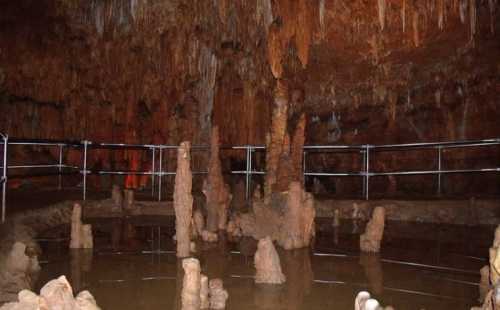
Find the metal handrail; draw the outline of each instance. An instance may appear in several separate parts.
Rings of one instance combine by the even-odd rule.
[[[0,179],[2,187],[2,221],[5,221],[5,209],[6,205],[5,194],[8,180],[7,175],[7,169],[52,168],[58,168],[59,182],[59,188],[62,188],[62,180],[63,168],[77,169],[83,177],[83,199],[86,200],[86,178],[88,174],[109,175],[150,175],[152,179],[152,195],[154,195],[155,187],[155,178],[158,178],[158,200],[161,200],[162,177],[176,174],[176,172],[163,171],[163,150],[177,150],[179,145],[153,144],[105,143],[84,140],[80,141],[40,139],[27,139],[11,138],[4,134],[0,133],[4,145],[3,164],[3,175]],[[442,150],[450,148],[466,148],[471,147],[500,145],[500,138],[494,139],[470,140],[433,142],[375,145],[306,145],[302,148],[304,153],[303,164],[303,176],[327,176],[344,177],[351,176],[363,178],[363,192],[365,199],[369,199],[369,178],[381,176],[424,175],[429,174],[438,175],[438,193],[441,193],[441,175],[455,173],[500,172],[500,167],[494,167],[478,169],[442,169]],[[438,149],[438,170],[393,171],[385,172],[378,172],[370,171],[370,152],[377,152],[411,150],[417,149]],[[94,170],[88,168],[88,152],[92,149],[140,149],[152,151],[152,161],[151,170],[147,171]],[[306,170],[306,156],[308,152],[324,152],[329,150],[335,153],[358,151],[363,157],[363,169],[358,172],[314,172]],[[7,151],[8,145],[59,146],[59,163],[53,164],[17,165],[7,166]],[[220,150],[246,150],[246,170],[231,170],[230,174],[242,174],[246,176],[246,198],[250,199],[251,175],[265,175],[266,171],[257,171],[253,166],[252,154],[256,151],[267,150],[265,145],[237,145],[235,146],[220,146]],[[83,148],[83,158],[82,167],[67,165],[63,163],[63,151],[65,147]],[[197,150],[208,150],[210,146],[202,145],[195,145],[190,148]],[[159,167],[156,167],[156,152],[159,153]],[[195,175],[207,174],[206,170],[192,173]]]

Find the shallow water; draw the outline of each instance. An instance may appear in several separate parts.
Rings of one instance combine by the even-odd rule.
[[[210,278],[222,278],[230,296],[227,309],[352,309],[355,295],[361,290],[368,290],[385,305],[391,305],[398,309],[467,309],[479,303],[479,269],[487,263],[488,248],[493,236],[493,228],[487,227],[480,228],[446,225],[387,222],[381,255],[360,254],[358,249],[359,235],[364,229],[364,223],[355,224],[351,221],[343,221],[341,227],[334,230],[330,224],[331,220],[319,219],[314,250],[279,251],[282,266],[287,279],[286,285],[278,286],[255,285],[253,281],[253,255],[257,245],[253,239],[245,238],[238,241],[223,240],[216,244],[197,243],[198,253],[203,272]],[[95,243],[93,251],[67,249],[68,240],[54,240],[68,237],[69,227],[64,227],[47,233],[41,237],[52,241],[42,241],[42,271],[38,280],[37,289],[49,280],[63,274],[67,276],[75,291],[89,290],[103,309],[178,309],[183,272],[174,252],[175,247],[171,240],[174,222],[172,218],[162,217],[128,219],[88,219],[84,221],[93,224]],[[165,253],[144,253],[160,249]]]

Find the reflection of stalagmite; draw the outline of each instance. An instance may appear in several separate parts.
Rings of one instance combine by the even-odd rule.
[[[277,284],[281,284],[286,281],[285,277],[281,269],[280,260],[277,252],[270,237],[267,237],[260,240],[258,244],[258,249],[256,253],[255,252],[254,262],[256,270],[255,282],[258,283]]]
[[[220,279],[213,279],[209,281],[210,308],[211,309],[225,309],[226,305],[226,302],[229,296],[228,292],[223,288],[223,281]]]
[[[229,187],[224,181],[219,154],[219,138],[218,127],[215,126],[212,130],[211,141],[211,149],[208,173],[208,177],[204,180],[203,187],[203,192],[206,197],[207,219],[206,227],[208,231],[214,232],[219,229],[226,230],[228,211],[232,197],[230,193]]]
[[[71,222],[71,237],[70,248],[74,249],[83,248],[88,249],[93,247],[93,242],[91,225],[89,224],[84,225],[81,220],[82,210],[81,205],[77,204],[73,205],[73,210]]]
[[[190,229],[192,214],[193,197],[192,196],[192,175],[190,165],[190,142],[182,142],[178,148],[177,161],[177,166],[174,191],[174,200],[173,198],[176,220],[177,257],[187,257],[190,253]]]
[[[381,294],[383,290],[383,275],[382,268],[379,255],[377,254],[371,254],[361,253],[359,262],[361,266],[363,266],[364,271],[372,290],[377,294]]]
[[[80,250],[80,249],[70,250],[71,280],[73,284],[74,291],[79,291],[86,286],[84,282],[85,277],[85,273],[90,272],[92,263],[93,255],[93,251],[89,249]]]
[[[486,296],[490,288],[490,271],[489,266],[483,266],[480,270],[481,279],[479,285],[479,300],[480,302],[484,302]]]
[[[182,290],[181,296],[182,310],[196,310],[200,309],[201,303],[201,297],[200,293],[201,287],[201,280],[200,265],[198,260],[193,258],[187,258],[182,261],[182,266],[184,270],[184,274]]]
[[[310,249],[298,249],[296,250],[282,252],[281,260],[284,272],[287,278],[286,285],[286,310],[295,310],[302,309],[305,297],[311,292],[314,278],[311,264]]]
[[[368,223],[364,234],[360,236],[360,247],[361,251],[366,252],[379,252],[380,248],[380,245],[383,235],[385,223],[385,208],[381,207],[376,207],[373,212],[372,219]]]

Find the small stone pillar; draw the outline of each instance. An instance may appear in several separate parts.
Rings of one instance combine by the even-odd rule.
[[[360,247],[361,251],[366,252],[373,252],[375,253],[380,251],[380,246],[383,235],[385,224],[385,208],[381,207],[376,207],[373,212],[372,219],[368,223],[366,227],[365,233],[360,236]]]
[[[71,224],[71,235],[70,248],[75,249],[84,248],[88,249],[93,248],[92,228],[90,224],[83,224],[81,220],[82,209],[80,204],[74,204],[72,215]]]
[[[285,275],[282,272],[280,261],[280,259],[276,250],[270,237],[267,237],[260,240],[259,239],[258,248],[255,254],[254,263],[256,270],[255,283],[278,284],[285,283],[286,279]]]

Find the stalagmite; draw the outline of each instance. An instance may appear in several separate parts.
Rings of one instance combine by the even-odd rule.
[[[254,259],[254,263],[256,270],[255,283],[278,284],[283,284],[286,280],[285,275],[282,273],[279,256],[276,250],[270,237],[266,237],[258,241],[258,247]]]
[[[208,242],[217,242],[218,240],[218,235],[215,233],[205,230],[203,230],[201,236],[203,241]]]
[[[490,270],[489,266],[483,266],[480,270],[481,279],[479,283],[479,290],[480,294],[479,299],[482,303],[484,301],[487,294],[490,288]]]
[[[204,231],[204,219],[203,215],[201,211],[197,209],[193,213],[193,221],[194,227],[198,236],[201,236],[203,231]]]
[[[368,223],[364,234],[360,236],[360,247],[361,251],[366,252],[379,252],[380,248],[380,245],[383,235],[385,223],[385,208],[381,207],[376,207],[373,212],[372,219]]]
[[[500,285],[500,225],[495,229],[495,234],[494,241],[492,246],[489,250],[490,273],[490,280],[492,285],[495,286],[498,284]]]
[[[88,249],[93,248],[93,244],[92,229],[90,224],[83,224],[81,218],[82,213],[82,209],[80,204],[74,204],[71,222],[71,234],[70,249],[76,249],[83,248]]]
[[[210,148],[210,158],[208,172],[208,177],[204,180],[203,187],[203,193],[206,198],[207,218],[206,229],[209,231],[214,232],[219,229],[226,230],[228,211],[232,197],[229,190],[229,186],[224,181],[219,154],[219,133],[217,125],[212,130]]]
[[[182,306],[182,310],[199,310],[201,305],[201,281],[200,264],[198,260],[194,258],[187,258],[182,261],[182,266],[184,270],[184,274],[182,290],[181,297]]]
[[[225,309],[227,300],[229,296],[228,292],[223,288],[223,281],[220,279],[213,279],[209,281],[210,308],[211,309],[217,309],[215,310]]]
[[[203,274],[201,275],[200,286],[200,309],[208,309],[210,305],[209,294],[209,281],[207,276]]]
[[[293,249],[305,247],[309,245],[315,233],[314,228],[315,209],[314,208],[314,199],[311,194],[304,191],[299,182],[291,182],[290,185],[287,198],[287,209],[283,217],[283,222],[277,241],[279,245],[286,249]]]
[[[119,185],[113,185],[112,188],[111,196],[113,203],[113,209],[118,211],[121,210],[123,203],[123,193]]]
[[[371,294],[370,293],[365,291],[362,291],[357,294],[354,304],[354,309],[357,310],[394,310],[392,306],[387,306],[385,307],[381,306],[379,302],[375,299],[371,298]]]
[[[124,192],[124,201],[125,199],[124,205],[124,209],[129,211],[133,209],[135,205],[135,193],[133,189],[125,189]]]
[[[174,190],[174,201],[173,199],[176,221],[177,257],[186,257],[190,255],[190,229],[192,214],[193,199],[191,191],[192,189],[192,175],[190,165],[190,142],[182,142],[178,148],[177,159],[177,166]]]
[[[334,210],[333,219],[333,224],[332,222],[333,227],[339,227],[340,225],[340,211],[337,209]]]

